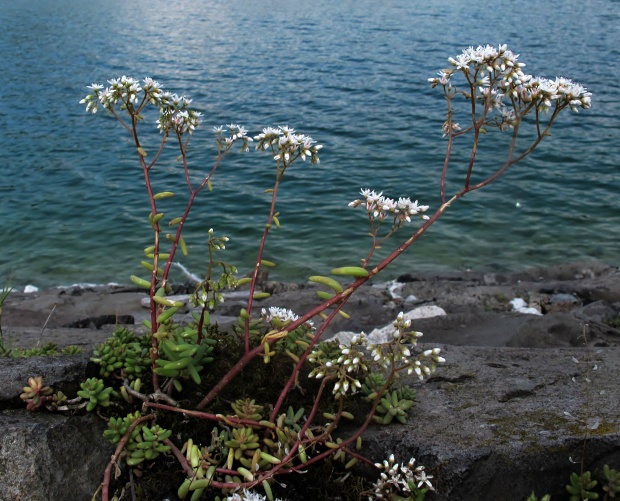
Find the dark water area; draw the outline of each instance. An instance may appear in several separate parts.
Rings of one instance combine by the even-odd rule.
[[[435,1],[397,0],[238,2],[135,0],[131,2],[70,0],[15,2],[0,0],[0,230],[3,236],[0,257],[0,282],[41,287],[79,283],[127,282],[130,274],[141,273],[142,248],[149,246],[148,202],[128,134],[110,116],[87,114],[78,102],[87,92],[86,85],[122,76],[153,77],[171,91],[189,96],[205,117],[191,144],[189,159],[197,173],[213,164],[213,126],[232,122],[245,125],[254,136],[265,126],[288,125],[314,137],[323,146],[320,165],[296,164],[285,179],[279,201],[283,228],[272,234],[264,257],[279,264],[270,274],[274,279],[300,280],[335,266],[355,264],[366,254],[370,241],[364,213],[346,206],[365,187],[393,197],[407,196],[434,209],[440,205],[438,184],[446,148],[440,132],[446,109],[440,93],[426,81],[468,45],[507,43],[526,65],[525,72],[548,77],[565,76],[584,84],[593,94],[593,109],[561,116],[547,141],[494,184],[459,201],[386,273],[474,269],[507,270],[579,260],[598,260],[617,265],[620,261],[620,99],[615,85],[619,79],[620,2],[608,0],[491,1]],[[190,254],[180,262],[197,275],[206,269],[205,243],[209,227],[231,239],[222,258],[237,265],[241,274],[250,271],[270,203],[264,191],[273,183],[275,168],[268,155],[253,153],[228,157],[213,180],[214,191],[201,197],[186,234]],[[505,156],[505,146],[490,138],[482,144],[480,172],[489,172]],[[159,190],[183,184],[179,164],[162,162]],[[170,201],[170,215],[181,208]]]

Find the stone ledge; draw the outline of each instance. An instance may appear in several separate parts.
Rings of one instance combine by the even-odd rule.
[[[394,453],[400,463],[414,457],[434,475],[438,501],[524,501],[533,489],[540,495],[547,493],[562,498],[570,472],[579,470],[579,465],[570,461],[581,461],[584,439],[588,435],[584,461],[586,469],[599,469],[605,464],[618,468],[620,464],[620,416],[617,405],[620,400],[620,386],[616,383],[620,369],[620,348],[586,350],[565,348],[544,350],[445,346],[442,354],[448,361],[427,382],[419,385],[417,402],[410,412],[408,424],[369,429],[364,438],[364,449],[377,461]],[[595,429],[587,430],[586,422]]]

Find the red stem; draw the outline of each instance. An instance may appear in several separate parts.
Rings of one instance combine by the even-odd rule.
[[[283,389],[271,413],[270,418],[271,422],[275,420],[287,394],[294,383],[305,361],[329,324],[342,308],[348,299],[348,297],[335,307],[335,309],[323,323],[319,330],[318,329],[313,338],[304,352],[299,358],[299,360],[294,367],[290,377]]]
[[[274,217],[278,190],[281,178],[284,170],[278,172],[272,195],[272,199],[269,216],[262,235],[252,276],[252,279],[249,290],[249,295],[247,307],[248,318],[245,319],[244,339],[246,355],[250,350],[250,336],[249,332],[250,328],[250,322],[252,314],[253,296],[255,290],[263,254],[266,242]]]
[[[441,204],[445,203],[445,187],[448,167],[449,165],[452,148],[453,141],[455,136],[452,132],[452,117],[451,100],[452,96],[444,89],[444,93],[447,101],[448,111],[448,144],[446,150],[446,155],[444,161],[440,182],[440,194]]]
[[[138,425],[155,417],[152,413],[148,415],[142,416],[133,421],[126,432],[121,439],[118,444],[114,454],[105,469],[103,481],[101,487],[102,497],[102,501],[109,501],[109,485],[112,467],[118,460],[133,431]]]

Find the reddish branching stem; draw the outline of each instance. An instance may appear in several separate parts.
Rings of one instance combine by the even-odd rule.
[[[113,455],[104,472],[104,477],[101,485],[102,501],[109,501],[109,486],[112,468],[118,461],[123,451],[125,446],[129,440],[133,431],[138,425],[155,417],[152,413],[148,415],[142,416],[133,421],[124,435],[119,442]]]

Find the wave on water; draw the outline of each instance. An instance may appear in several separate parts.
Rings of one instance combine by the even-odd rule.
[[[52,289],[65,290],[77,288],[78,289],[96,288],[103,287],[121,287],[125,285],[120,283],[114,282],[104,283],[100,284],[84,282],[82,283],[76,283],[69,285],[65,285],[50,287]],[[41,289],[36,286],[31,284],[27,284],[20,290],[12,289],[18,292],[22,292],[26,294],[35,293],[40,291]]]
[[[74,288],[82,288],[111,287],[120,287],[127,284],[123,284],[116,282],[101,283],[81,282],[79,283],[75,283],[68,285],[62,285],[51,287],[52,288],[63,290]],[[200,277],[193,273],[186,267],[180,263],[174,261],[173,265],[180,269],[181,273],[190,281],[196,284],[200,283],[202,280]],[[31,284],[27,284],[18,292],[29,293],[35,293],[40,291],[40,288]]]
[[[185,277],[186,277],[190,280],[195,283],[199,283],[203,281],[198,276],[191,272],[184,266],[181,263],[175,262],[172,264],[179,268]]]

